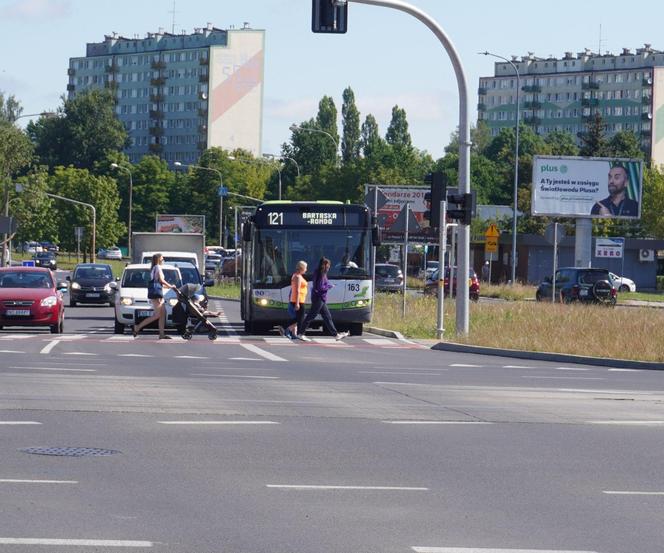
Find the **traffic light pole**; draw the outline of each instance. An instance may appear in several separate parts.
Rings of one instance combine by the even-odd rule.
[[[460,58],[454,46],[440,25],[426,13],[414,6],[400,0],[347,0],[350,2],[390,8],[405,12],[422,22],[434,33],[445,49],[450,59],[456,76],[459,96],[459,144],[458,189],[459,193],[470,193],[470,130],[467,81]],[[470,225],[459,225],[459,233],[458,280],[467,284],[469,276],[470,238]],[[456,329],[457,335],[467,335],[469,330],[469,293],[468,286],[462,286],[463,294],[457,295],[456,306]]]
[[[445,272],[444,267],[447,235],[446,228],[446,201],[440,201],[440,214],[438,226],[439,232],[439,252],[438,279],[437,288],[438,292],[437,313],[437,339],[442,341],[444,333],[444,276]]]

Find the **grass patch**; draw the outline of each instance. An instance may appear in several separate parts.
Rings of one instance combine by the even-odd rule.
[[[634,300],[656,302],[664,302],[664,292],[655,293],[637,292],[622,292],[618,294],[618,301],[630,300]]]
[[[520,301],[530,299],[534,299],[537,287],[528,285],[518,284],[510,285],[506,284],[494,285],[496,284],[481,283],[480,288],[480,295],[486,297],[497,298],[514,301]]]
[[[566,305],[530,302],[486,303],[470,303],[470,331],[468,337],[460,339],[455,336],[455,301],[445,301],[445,339],[466,344],[501,348],[649,361],[664,361],[664,340],[659,339],[664,322],[664,310],[642,309],[615,309],[592,305]],[[408,298],[406,316],[402,318],[402,307],[401,296],[378,294],[376,301],[373,325],[398,331],[411,338],[435,338],[436,318],[436,299],[431,297]]]
[[[219,297],[226,299],[240,299],[240,284],[233,281],[233,280],[229,280],[218,283],[211,287],[206,287],[208,295]]]

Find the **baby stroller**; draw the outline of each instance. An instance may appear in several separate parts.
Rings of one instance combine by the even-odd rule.
[[[190,340],[194,334],[204,328],[208,333],[209,340],[216,340],[218,331],[214,324],[212,324],[204,314],[204,306],[197,299],[197,297],[202,299],[202,295],[198,294],[200,287],[194,284],[186,284],[175,290],[178,302],[173,308],[172,316],[178,332],[184,340]]]

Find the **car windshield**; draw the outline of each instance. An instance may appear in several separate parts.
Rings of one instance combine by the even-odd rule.
[[[579,282],[583,284],[594,284],[599,281],[605,280],[609,280],[608,272],[604,271],[582,271],[579,275]]]
[[[112,280],[112,273],[109,267],[81,267],[77,268],[74,274],[73,280],[88,279],[99,279]]]
[[[36,258],[41,259],[51,259],[55,257],[53,253],[49,252],[40,252],[36,254]]]
[[[143,269],[129,269],[125,270],[122,280],[122,287],[131,288],[147,288],[150,277],[151,270],[148,268]],[[167,282],[178,287],[182,286],[182,281],[179,279],[177,270],[172,269],[163,269],[164,277]]]
[[[53,282],[49,276],[43,272],[16,271],[14,272],[6,272],[0,273],[0,288],[53,288]]]
[[[390,265],[386,266],[382,266],[376,265],[375,271],[377,277],[397,277],[400,271],[399,267]]]
[[[200,284],[200,275],[198,271],[195,267],[179,267],[182,279],[182,284]]]

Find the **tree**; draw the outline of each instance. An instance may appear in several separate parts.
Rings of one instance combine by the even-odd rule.
[[[136,232],[145,231],[154,231],[156,213],[170,213],[170,191],[175,181],[175,174],[169,170],[168,164],[157,156],[148,155],[143,157],[139,163],[131,167],[133,184],[132,219],[132,231]],[[128,176],[126,172],[122,171],[116,173],[116,179],[124,183],[121,189],[128,191]],[[127,212],[123,210],[123,221],[127,221]]]
[[[405,151],[410,151],[412,148],[412,141],[408,129],[408,124],[405,110],[395,105],[392,109],[392,117],[386,133],[386,142],[397,149]]]
[[[343,134],[341,146],[341,153],[343,162],[346,163],[357,160],[360,152],[360,115],[355,103],[355,98],[352,90],[349,86],[343,92],[342,116],[343,120]]]
[[[610,156],[638,159],[644,159],[645,156],[641,147],[640,141],[637,135],[632,131],[620,131],[613,136],[608,142],[607,149]]]
[[[32,158],[33,148],[27,135],[21,130],[8,122],[0,121],[0,179],[9,178],[28,165]]]
[[[59,242],[58,225],[56,214],[53,204],[53,200],[44,194],[49,191],[48,174],[44,167],[17,179],[23,190],[15,194],[11,201],[10,214],[17,218],[19,224],[15,242],[30,240]]]
[[[664,174],[658,168],[645,168],[644,172],[643,187],[642,210],[642,217],[641,221],[644,232],[647,236],[660,239],[664,238]]]
[[[586,125],[586,130],[578,134],[581,141],[580,155],[586,157],[603,157],[607,155],[606,125],[600,113],[596,111],[589,121]]]
[[[562,131],[554,130],[547,135],[544,139],[545,144],[548,146],[550,155],[565,156],[579,156],[579,148],[576,143],[574,137],[571,133]]]
[[[382,137],[380,136],[378,124],[375,118],[372,114],[368,114],[361,128],[361,134],[360,143],[364,157],[366,158],[370,158],[380,150],[382,149],[383,143]]]
[[[20,116],[23,111],[23,108],[13,94],[5,97],[4,93],[0,91],[0,121],[12,123]]]
[[[41,162],[51,167],[72,165],[78,168],[93,169],[96,163],[103,162],[111,152],[120,152],[128,143],[127,132],[115,112],[115,99],[111,91],[93,89],[79,94],[71,100],[63,100],[63,105],[58,110],[59,117],[40,118],[37,122],[28,125],[28,131],[36,147],[36,152]]]

